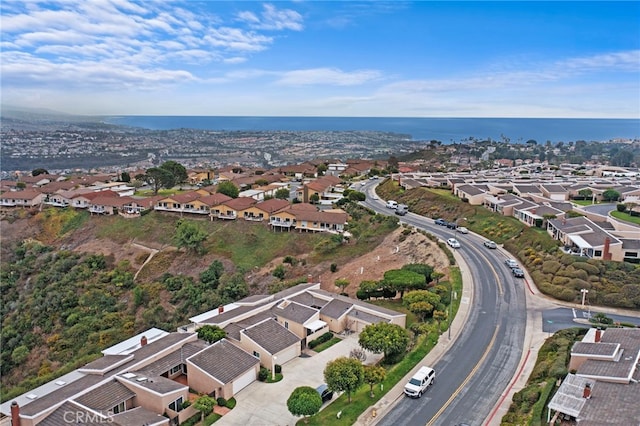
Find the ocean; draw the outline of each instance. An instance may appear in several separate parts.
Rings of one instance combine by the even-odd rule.
[[[390,118],[368,117],[314,117],[214,116],[111,116],[104,119],[106,123],[156,130],[166,130],[183,128],[226,131],[379,131],[410,135],[411,139],[418,141],[437,140],[445,144],[473,139],[485,140],[489,138],[496,141],[508,137],[512,143],[534,140],[539,143],[551,142],[594,141],[608,141],[616,139],[640,139],[640,119],[577,119],[555,118]]]

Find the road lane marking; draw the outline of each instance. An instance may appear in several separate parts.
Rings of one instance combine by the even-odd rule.
[[[438,419],[458,395],[475,374],[480,367],[488,356],[489,352],[493,347],[495,343],[500,326],[498,325],[495,330],[490,342],[478,363],[474,367],[470,373],[460,386],[455,390],[447,401],[431,419],[430,421],[426,423],[426,426],[432,426],[434,422]]]

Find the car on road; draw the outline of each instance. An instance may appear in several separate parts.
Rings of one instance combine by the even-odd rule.
[[[376,195],[372,195],[370,198],[373,200],[379,200],[379,197]]]
[[[489,248],[490,249],[495,249],[497,248],[497,244],[494,241],[488,240],[483,243],[485,247]]]
[[[457,224],[454,222],[447,222],[446,225],[446,227],[451,229],[455,229],[457,228]]]
[[[464,234],[468,234],[469,231],[468,230],[466,227],[458,227],[457,230],[457,232]]]
[[[514,277],[520,278],[524,278],[524,271],[518,267],[512,269],[512,274],[513,272]]]
[[[447,241],[447,244],[453,248],[460,248],[461,246],[457,239],[453,238],[449,238]]]
[[[436,225],[445,226],[447,223],[448,222],[441,218],[439,218],[434,221],[434,222]]]
[[[398,204],[398,205],[396,208],[395,214],[403,216],[407,214],[409,210],[408,211],[408,206],[404,204]]]
[[[392,200],[388,200],[386,206],[388,208],[392,209],[396,209],[396,208],[398,204],[396,201]]]
[[[519,268],[519,264],[515,260],[510,258],[505,260],[505,264],[512,269],[515,268]]]
[[[431,368],[426,366],[422,366],[411,378],[405,386],[404,391],[405,395],[415,398],[420,398],[430,385],[434,384],[435,378],[435,371]]]
[[[333,391],[329,390],[327,384],[323,384],[316,388],[316,390],[320,395],[322,399],[322,403],[324,403],[331,400],[333,396]]]

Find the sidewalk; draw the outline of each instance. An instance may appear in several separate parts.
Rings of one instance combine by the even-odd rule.
[[[436,345],[416,367],[401,380],[382,398],[374,405],[362,414],[354,424],[361,426],[375,425],[395,404],[403,395],[404,386],[411,376],[423,365],[433,365],[437,363],[457,338],[461,332],[469,314],[471,300],[473,300],[473,278],[466,264],[456,252],[454,252],[456,262],[460,269],[464,285],[462,293],[460,296],[460,305],[457,313],[451,325],[451,338],[450,340],[447,333],[443,333],[440,337]]]

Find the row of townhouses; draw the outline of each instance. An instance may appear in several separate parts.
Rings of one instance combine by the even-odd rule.
[[[105,423],[124,426],[136,424],[155,426],[177,424],[199,413],[194,408],[183,404],[200,394],[229,399],[257,379],[260,367],[274,370],[276,363],[282,365],[299,356],[311,341],[327,332],[361,331],[366,325],[385,322],[406,327],[406,315],[360,301],[322,290],[319,283],[307,282],[272,295],[254,295],[191,318],[189,324],[181,327],[174,333],[153,328],[102,351],[102,356],[82,367],[0,405],[0,425],[25,426],[57,426],[67,424],[95,425]],[[199,340],[197,334],[198,328],[206,324],[220,326],[226,333],[226,337],[212,344]]]
[[[588,190],[591,195],[590,200],[594,203],[602,201],[602,194],[611,188],[619,193],[621,201],[635,207],[640,211],[640,184],[634,181],[608,181],[604,180],[574,181],[565,180],[557,181],[501,179],[490,179],[485,176],[403,174],[396,177],[402,186],[407,189],[424,186],[450,189],[455,196],[472,205],[481,205],[498,214],[514,217],[528,226],[544,227],[552,237],[562,243],[565,252],[597,259],[636,262],[640,261],[640,227],[617,219],[609,215],[604,215],[589,211],[571,202],[572,198],[581,197],[582,190]],[[574,217],[569,212],[580,213],[580,217]]]
[[[0,196],[0,207],[20,207],[33,208],[45,206],[85,209],[92,214],[107,215],[119,214],[124,217],[133,218],[140,216],[145,210],[152,210],[191,215],[207,216],[212,220],[216,219],[229,220],[241,219],[267,223],[274,229],[322,232],[343,232],[348,218],[346,213],[339,209],[329,209],[325,208],[341,198],[344,190],[341,179],[333,176],[324,176],[313,179],[297,187],[294,198],[299,202],[293,204],[286,200],[272,198],[279,189],[291,190],[288,182],[275,182],[262,187],[242,191],[239,197],[233,198],[217,192],[215,184],[171,196],[133,197],[133,188],[122,182],[113,182],[67,179],[56,179],[45,176],[40,178],[34,186],[19,191],[12,182],[4,182],[5,191]],[[309,203],[315,194],[318,206]]]

